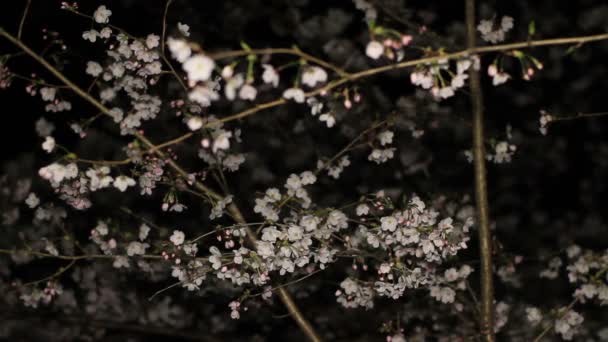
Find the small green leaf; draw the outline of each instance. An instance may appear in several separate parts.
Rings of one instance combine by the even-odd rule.
[[[536,33],[535,21],[533,20],[529,23],[528,28],[528,33],[531,37],[532,36]]]
[[[573,53],[578,49],[580,45],[574,45],[570,47],[569,47],[566,52],[565,55],[569,55]]]
[[[247,51],[250,51],[251,49],[249,45],[243,41],[241,41],[240,44],[243,49],[243,50]]]

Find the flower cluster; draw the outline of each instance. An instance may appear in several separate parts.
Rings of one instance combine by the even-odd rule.
[[[468,78],[467,70],[472,67],[479,70],[479,59],[476,55],[472,57],[458,60],[456,63],[456,73],[450,70],[450,62],[446,59],[441,59],[436,62],[418,66],[410,75],[410,79],[413,84],[427,90],[430,89],[434,97],[438,99],[445,99],[455,95],[455,91],[465,86],[465,82]]]
[[[356,237],[349,240],[349,244],[354,248],[364,248],[373,253],[387,251],[384,261],[377,263],[377,279],[370,281],[347,279],[340,286],[345,290],[337,293],[338,301],[348,307],[364,306],[370,308],[373,304],[368,303],[376,295],[397,299],[404,295],[406,289],[428,288],[432,297],[443,303],[452,303],[455,299],[456,290],[464,290],[466,279],[473,270],[466,264],[459,269],[449,268],[442,274],[438,274],[438,267],[447,259],[467,247],[469,229],[472,225],[472,219],[469,215],[470,210],[464,207],[454,215],[464,222],[456,225],[451,217],[439,220],[439,212],[427,206],[419,197],[414,196],[408,201],[404,210],[395,210],[386,216],[387,208],[393,207],[390,199],[380,193],[357,206],[356,213],[365,224],[359,224]],[[365,263],[364,270],[368,267]]]
[[[371,153],[369,154],[368,159],[369,160],[379,164],[383,163],[394,157],[394,153],[397,148],[385,146],[393,143],[394,132],[387,130],[378,134],[377,139],[380,146],[374,147]]]
[[[481,34],[483,40],[494,44],[500,42],[504,41],[506,33],[510,31],[514,26],[514,21],[512,17],[507,16],[503,16],[498,24],[495,23],[494,19],[490,20],[482,20],[477,27],[477,29]]]

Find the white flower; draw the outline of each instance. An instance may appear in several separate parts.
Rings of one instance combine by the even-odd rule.
[[[98,221],[98,223],[94,230],[95,230],[96,233],[102,236],[104,236],[108,234],[109,233],[109,229],[106,223],[102,221]]]
[[[414,72],[410,75],[410,79],[412,83],[412,84],[420,86],[424,89],[430,89],[434,84],[435,83],[434,78],[432,74],[428,72]]]
[[[311,113],[314,117],[315,116],[321,112],[324,106],[323,102],[322,102],[318,100],[314,97],[310,97],[306,99],[306,103],[308,104],[311,109]]]
[[[264,241],[258,241],[256,245],[257,245],[257,253],[264,259],[265,259],[273,255],[274,255],[274,246],[272,243]]]
[[[302,83],[310,87],[314,87],[318,83],[323,83],[327,81],[327,74],[324,69],[317,66],[307,68],[302,75]]]
[[[243,100],[249,100],[251,101],[255,100],[256,96],[257,96],[257,92],[256,88],[249,84],[246,84],[240,89],[239,94],[239,98]]]
[[[187,121],[188,128],[193,131],[199,130],[203,125],[203,120],[201,117],[197,116],[191,116]]]
[[[457,74],[460,75],[462,74],[469,69],[472,64],[471,60],[469,59],[462,59],[457,61]]]
[[[541,134],[546,135],[548,131],[548,126],[551,121],[553,121],[553,116],[547,112],[541,109],[540,113],[540,117],[539,122],[540,120],[540,126],[539,131],[540,129]]]
[[[477,29],[482,35],[486,35],[488,34],[492,31],[493,23],[491,20],[481,20],[479,26],[478,24]]]
[[[205,86],[196,86],[188,95],[189,100],[193,101],[204,107],[207,107],[211,105],[211,102],[219,99],[219,94],[215,91]]]
[[[461,88],[464,86],[466,78],[467,79],[468,79],[468,75],[466,74],[459,74],[452,78],[451,83],[451,87],[455,89]]]
[[[455,291],[448,287],[444,287],[434,286],[430,288],[430,296],[443,303],[450,303],[454,302],[455,296]]]
[[[86,73],[94,77],[96,77],[100,75],[103,71],[103,70],[100,64],[96,62],[92,61],[88,61],[87,64]]]
[[[43,117],[36,121],[35,126],[36,131],[40,137],[45,137],[51,135],[55,128],[54,124],[48,121]]]
[[[142,224],[139,229],[139,233],[138,236],[140,240],[140,241],[144,241],[147,237],[149,233],[150,229],[150,227],[145,224]]]
[[[113,119],[115,123],[117,123],[121,122],[124,116],[124,114],[123,110],[117,107],[111,109],[109,113],[110,115]]]
[[[91,191],[95,191],[109,186],[113,181],[113,177],[109,176],[110,170],[108,166],[103,166],[97,169],[93,168],[88,169],[85,174],[89,177],[90,181],[90,187]]]
[[[359,216],[364,216],[369,214],[369,206],[365,204],[359,204],[356,209],[356,215]]]
[[[477,30],[481,33],[482,39],[491,43],[497,43],[503,41],[507,32],[513,28],[513,17],[505,16],[501,18],[500,26],[495,29],[494,26],[494,22],[491,20],[481,20],[479,25],[477,26]]]
[[[192,52],[190,47],[186,41],[169,37],[167,42],[168,46],[173,58],[174,58],[181,63],[183,63],[190,57]]]
[[[113,12],[109,10],[103,5],[97,8],[93,15],[95,21],[102,24],[110,22],[109,21],[109,17],[110,17],[112,13]]]
[[[304,233],[302,228],[296,225],[290,225],[290,226],[287,231],[287,238],[292,242],[301,240],[304,236],[303,233]]]
[[[234,155],[232,154],[227,156],[222,160],[222,162],[224,168],[232,172],[237,171],[239,168],[241,164],[245,162],[245,156],[242,154],[238,154]]]
[[[330,128],[334,126],[336,121],[335,122],[335,117],[329,113],[324,113],[326,114],[322,114],[319,116],[319,120],[322,122],[326,122],[327,127]]]
[[[40,169],[39,174],[41,177],[54,183],[60,183],[66,176],[67,172],[65,166],[60,164],[54,163]]]
[[[145,254],[146,249],[149,247],[149,244],[136,241],[132,241],[127,247],[127,254],[128,256],[141,255]]]
[[[268,84],[272,84],[275,89],[278,85],[279,81],[279,75],[278,73],[272,65],[266,64],[261,64],[264,69],[262,76],[264,83]]]
[[[224,87],[224,92],[227,99],[231,101],[235,99],[236,95],[236,91],[243,85],[245,80],[243,75],[244,74],[240,73],[232,77],[228,78],[226,83]],[[223,71],[224,72],[225,71],[225,67]],[[230,74],[226,72],[225,72],[226,74]]]
[[[40,90],[40,92],[41,96],[44,101],[53,101],[55,98],[56,92],[56,88],[44,87],[43,86]]]
[[[438,90],[438,96],[443,99],[449,98],[455,94],[454,90],[452,87],[448,86],[449,87],[443,87]],[[438,88],[433,88],[433,90],[437,89]]]
[[[129,268],[129,264],[128,259],[126,256],[118,256],[114,259],[113,266],[115,268]]]
[[[395,231],[396,228],[398,223],[396,219],[392,216],[385,216],[387,217],[383,217],[380,219],[381,225],[381,229],[387,231]]]
[[[459,279],[460,275],[458,271],[454,268],[449,268],[451,269],[446,270],[444,274],[445,279],[449,282],[453,282]]]
[[[160,37],[158,35],[150,34],[147,37],[145,42],[147,47],[150,49],[152,49],[159,46]]]
[[[221,253],[217,247],[213,246],[209,249],[211,256],[209,257],[209,261],[212,265],[213,269],[217,270],[222,267],[221,258]]]
[[[190,36],[190,31],[189,33],[190,28],[189,25],[185,24],[183,24],[180,22],[178,22],[177,26],[179,31],[185,36],[187,37]]]
[[[378,164],[379,164],[383,163],[394,157],[394,154],[395,148],[388,148],[381,150],[383,149],[374,148],[368,157],[368,160],[372,161]]]
[[[51,153],[54,149],[56,145],[55,139],[51,136],[47,136],[45,140],[42,145],[42,149],[46,151],[47,153]]]
[[[218,150],[225,150],[229,148],[230,146],[230,142],[229,138],[233,136],[231,132],[223,132],[215,138],[213,143],[212,150],[214,153]]]
[[[48,253],[52,255],[57,256],[59,255],[59,252],[55,246],[52,242],[45,239],[45,249]]]
[[[305,94],[302,89],[298,88],[287,88],[283,93],[283,98],[290,100],[290,99],[298,103],[303,103],[305,100]]]
[[[126,191],[126,190],[129,186],[133,186],[136,184],[135,180],[129,177],[122,175],[115,178],[113,185],[122,192]]]
[[[300,176],[302,185],[308,185],[313,184],[315,183],[317,179],[315,175],[310,171],[303,171]]]
[[[84,31],[82,35],[82,38],[86,40],[88,40],[93,43],[96,41],[97,37],[100,34],[95,30],[90,30],[88,31]]]
[[[389,130],[381,132],[378,136],[378,140],[379,140],[381,145],[383,146],[389,144],[391,144],[393,140],[394,134],[392,131]]]
[[[371,41],[367,44],[366,51],[366,55],[371,58],[374,59],[378,59],[384,52],[384,47],[380,42],[373,40],[375,41]]]
[[[35,193],[30,193],[26,199],[25,202],[28,206],[28,207],[32,209],[38,206],[40,202],[40,200]]]
[[[210,58],[201,54],[193,56],[186,60],[183,65],[183,69],[187,72],[189,81],[193,83],[200,81],[205,81],[209,79],[211,75],[215,65],[214,61]]]
[[[542,320],[542,315],[539,309],[534,307],[525,308],[527,320],[534,325],[539,324]]]
[[[261,236],[262,241],[272,242],[272,243],[276,242],[276,240],[282,236],[282,233],[278,230],[277,230],[275,226],[269,226],[271,227],[267,227],[262,230],[262,238]]]
[[[510,79],[510,75],[506,73],[503,72],[499,72],[494,75],[492,83],[495,86],[502,84],[506,82]]]
[[[170,241],[176,246],[182,245],[185,240],[185,235],[182,231],[176,230],[174,230],[172,236],[171,234]]]
[[[99,36],[100,37],[106,39],[110,38],[112,33],[112,29],[109,27],[105,27],[100,31]]]
[[[234,319],[239,319],[240,317],[239,311],[238,311],[240,306],[240,302],[236,301],[234,301],[230,303],[229,306],[231,309],[231,318]]]
[[[514,27],[514,20],[512,17],[508,16],[503,16],[502,20],[501,21],[501,29],[506,32],[510,30]]]

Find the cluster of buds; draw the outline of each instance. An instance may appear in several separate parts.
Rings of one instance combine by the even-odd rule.
[[[553,121],[554,117],[549,113],[541,109],[540,113],[540,117],[539,121],[540,123],[540,127],[539,129],[542,135],[547,135],[549,123]]]
[[[63,1],[61,3],[61,9],[66,10],[74,10],[72,11],[78,10],[78,5],[75,1],[70,4],[69,2]]]
[[[177,265],[181,264],[181,260],[178,255],[177,256],[175,252],[168,253],[168,252],[163,250],[161,253],[161,257],[165,260],[174,262]],[[180,246],[176,246],[177,251],[178,250],[182,248]]]
[[[370,29],[374,39],[369,42],[366,48],[366,55],[373,59],[377,59],[384,55],[391,60],[401,61],[404,56],[404,52],[403,48],[409,45],[413,41],[413,36],[403,34],[395,30],[386,28],[379,26],[372,26]]]
[[[8,68],[1,61],[0,64],[0,89],[4,89],[8,88],[11,84],[12,78],[12,76]]]
[[[430,89],[434,97],[438,99],[445,99],[455,95],[455,91],[465,86],[465,82],[468,78],[467,70],[472,67],[477,69],[479,64],[479,59],[476,55],[472,57],[459,60],[456,63],[456,72],[451,71],[448,59],[440,59],[433,63],[419,66],[416,69],[410,76],[411,83],[424,89]]]
[[[223,241],[226,249],[231,249],[235,248],[236,244],[233,238],[233,230],[231,229],[226,229],[220,232],[219,230],[216,237],[219,242]]]

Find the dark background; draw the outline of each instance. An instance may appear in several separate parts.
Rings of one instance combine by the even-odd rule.
[[[601,250],[606,248],[608,146],[606,137],[608,116],[560,122],[550,126],[548,137],[538,132],[539,109],[545,109],[559,116],[608,111],[606,102],[608,73],[606,61],[608,42],[585,45],[567,57],[565,46],[533,49],[533,55],[544,63],[545,69],[529,83],[516,75],[504,86],[493,88],[489,79],[483,79],[488,137],[504,137],[505,126],[510,123],[518,150],[512,164],[488,166],[491,213],[495,226],[498,264],[516,254],[532,259],[553,254],[574,242],[586,248]],[[169,15],[170,28],[180,21],[190,25],[193,39],[210,50],[237,49],[241,39],[254,47],[286,47],[296,42],[304,51],[340,64],[344,60],[322,48],[327,41],[334,39],[349,41],[361,54],[367,40],[363,16],[350,1],[264,1],[260,0],[210,1],[175,0]],[[465,92],[434,107],[423,101],[415,110],[419,120],[426,123],[437,122],[419,143],[400,137],[398,147],[415,154],[414,161],[421,162],[432,156],[426,172],[408,172],[409,160],[404,156],[377,168],[358,165],[336,183],[337,194],[316,194],[322,203],[345,197],[355,198],[361,192],[357,185],[364,181],[368,188],[400,188],[402,192],[472,194],[472,167],[463,158],[461,151],[470,147],[468,96]],[[313,164],[314,152],[298,151],[298,145],[314,144],[316,151],[334,150],[348,141],[343,135],[328,136],[323,133],[294,134],[290,132],[295,121],[306,117],[305,109],[289,106],[287,111],[265,111],[241,123],[245,139],[252,143],[242,148],[253,155],[256,149],[270,152],[256,154],[253,162],[232,178],[236,198],[250,198],[252,193],[279,181],[293,170]],[[516,28],[510,35],[510,41],[526,40],[527,22],[535,20],[538,39],[602,33],[608,31],[608,5],[603,1],[504,1],[480,2],[479,16],[486,19],[495,13],[513,16]],[[1,114],[0,135],[4,171],[35,178],[37,169],[52,161],[40,148],[41,141],[34,131],[34,122],[44,114],[42,101],[25,93],[23,81],[14,81],[13,87],[0,91]],[[464,46],[463,5],[459,2],[397,1],[377,0],[376,4],[383,24],[413,34],[418,25],[425,24],[435,35],[427,35],[427,44],[457,50]],[[102,50],[82,40],[81,33],[89,27],[89,21],[59,9],[60,1],[34,0],[24,30],[23,40],[38,52],[47,44],[41,38],[41,30],[57,31],[68,45],[65,59],[72,62],[60,66],[67,75],[79,84],[86,84],[82,63]],[[368,312],[343,312],[334,303],[332,289],[314,293],[315,286],[303,290],[315,296],[304,298],[305,311],[341,339],[365,336],[378,337],[377,329],[384,316],[374,317]],[[112,11],[111,22],[137,36],[160,32],[164,0],[104,1]],[[65,122],[91,115],[89,106],[72,96],[75,110],[70,113],[51,113],[44,115],[58,126],[55,137],[68,145],[107,158],[119,158],[112,147],[127,140],[110,141],[104,129],[90,133],[96,137],[89,143],[81,143],[65,126]],[[368,107],[381,114],[395,110],[399,97],[414,99],[415,90],[404,73],[391,73],[366,80],[360,85],[370,96]],[[513,289],[499,283],[496,290],[498,299],[514,298],[548,306],[568,303],[571,290],[565,282],[547,288],[543,283],[529,281],[523,289]],[[296,330],[290,320],[283,318],[261,323],[253,317],[237,323],[242,330],[229,329],[223,332],[225,341],[256,334],[282,340]],[[1,5],[0,26],[15,33],[25,1],[11,1]],[[228,318],[222,303],[212,307],[209,297],[192,302],[198,312],[213,311]],[[33,71],[44,74],[43,70],[26,57],[11,63],[11,68],[26,73]],[[174,128],[164,128],[164,122],[148,128],[160,137],[177,136],[179,125],[167,118]],[[334,32],[327,18],[330,10],[342,11],[349,19]],[[128,199],[125,204],[153,212],[159,202]],[[347,70],[360,70],[375,64],[361,57],[348,66]],[[102,3],[98,1],[81,1],[80,12],[91,13]],[[3,41],[0,45],[0,54],[14,52],[16,48]],[[237,106],[220,106],[221,115],[239,111]],[[111,199],[99,200],[109,206],[95,210],[102,213],[112,212]],[[531,263],[524,267],[533,276],[542,265]],[[476,259],[475,238],[467,258]],[[172,222],[176,217],[159,215],[160,222]],[[320,277],[334,288],[332,277],[326,274]],[[249,177],[252,171],[271,176]],[[352,324],[358,320],[369,320],[370,324]],[[76,222],[87,222],[88,217],[78,217]],[[161,336],[150,330],[147,336]]]

